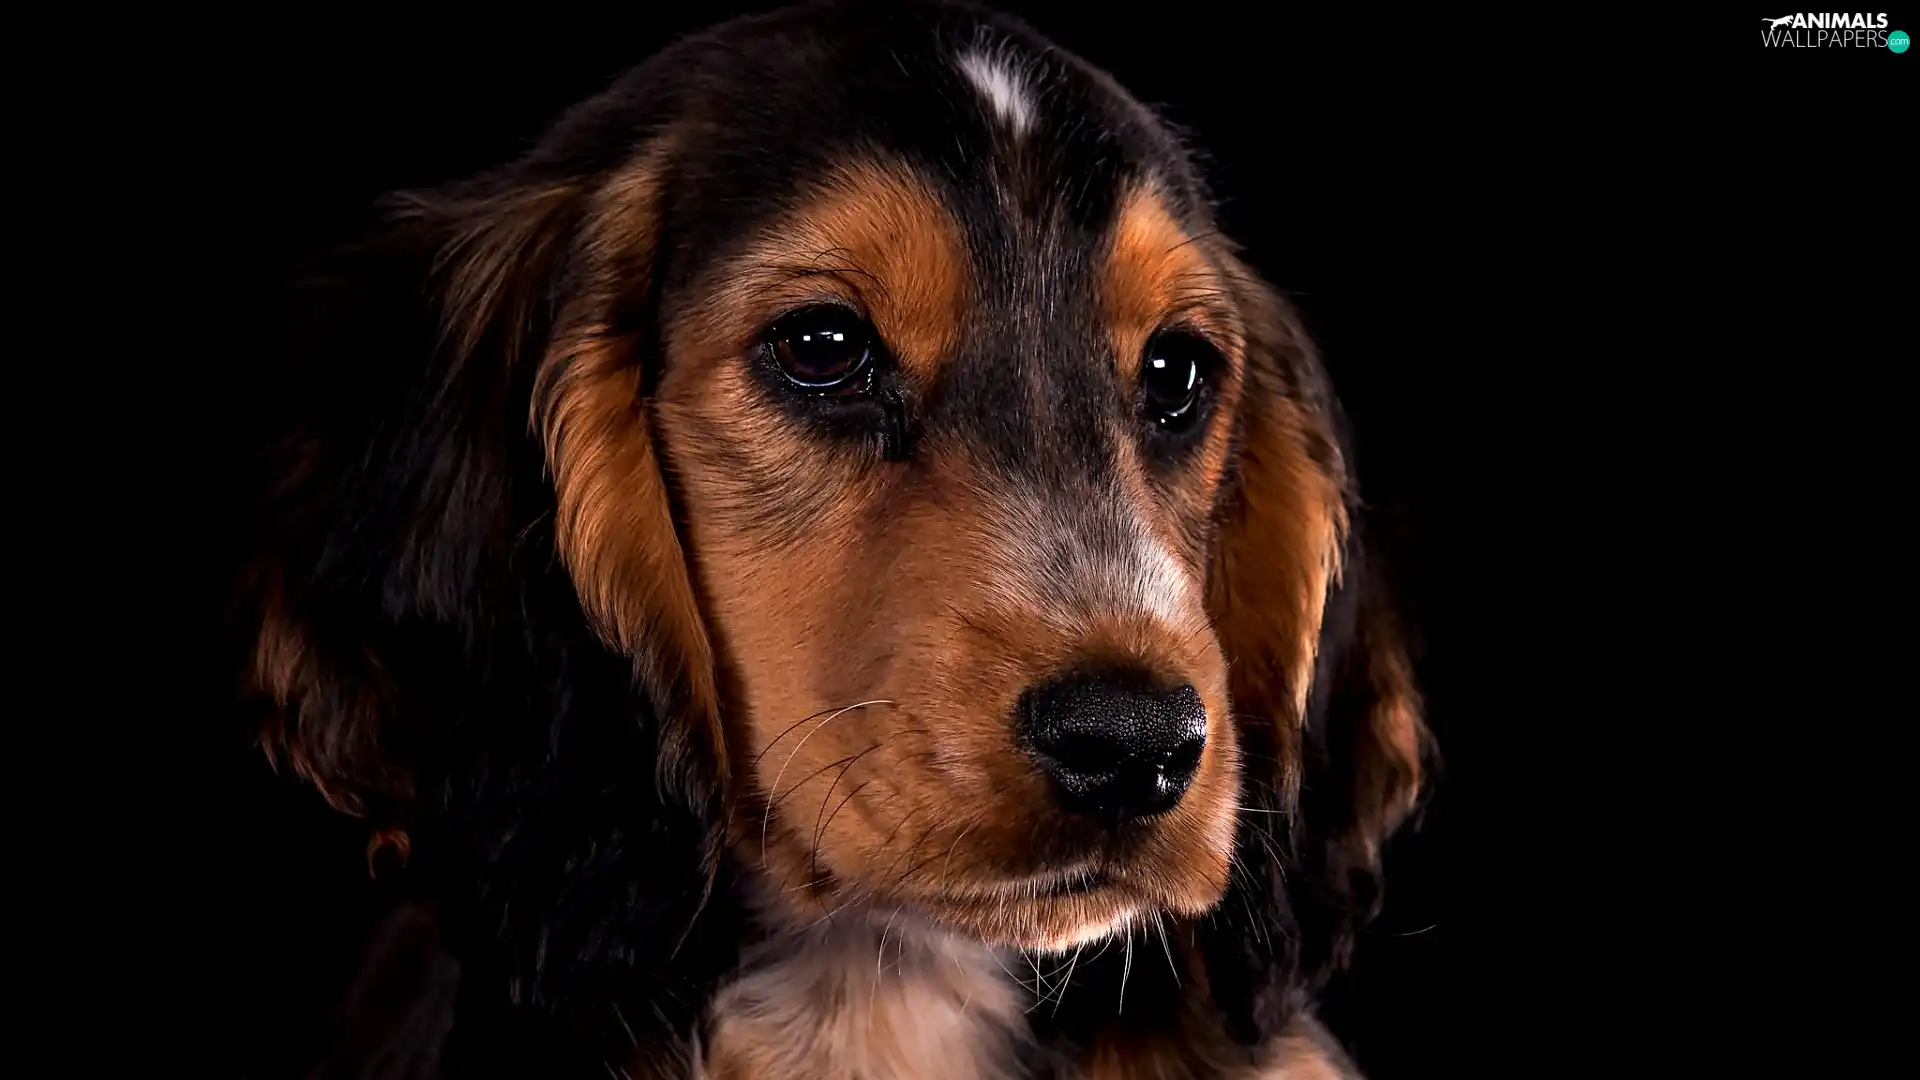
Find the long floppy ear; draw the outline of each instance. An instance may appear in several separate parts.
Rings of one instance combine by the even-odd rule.
[[[1290,303],[1243,266],[1235,267],[1247,316],[1248,370],[1234,476],[1223,507],[1209,583],[1210,610],[1230,665],[1232,702],[1244,748],[1243,811],[1228,895],[1205,926],[1206,959],[1214,996],[1234,1037],[1252,1044],[1272,1034],[1346,958],[1351,936],[1377,906],[1380,843],[1408,814],[1418,795],[1429,744],[1402,639],[1363,545],[1362,521],[1338,406],[1318,357]]]
[[[583,978],[612,986],[636,972],[661,971],[686,943],[718,872],[726,774],[715,705],[713,662],[652,443],[644,403],[658,164],[654,157],[604,161],[603,140],[572,156],[565,124],[525,163],[450,189],[398,198],[373,238],[332,258],[301,294],[294,336],[298,359],[287,393],[293,433],[276,456],[253,588],[258,629],[252,680],[271,702],[264,742],[343,810],[365,816],[382,835],[410,835],[413,861],[480,902],[445,922],[508,952],[498,971],[520,999],[556,1001]]]
[[[264,461],[263,512],[247,600],[256,628],[250,686],[272,699],[262,741],[270,759],[287,761],[336,808],[390,827],[408,815],[417,783],[394,646],[399,624],[419,618],[472,625],[490,598],[477,589],[488,561],[498,561],[502,530],[510,526],[511,461],[517,436],[503,408],[479,408],[510,392],[526,323],[533,317],[530,279],[551,273],[568,229],[573,193],[563,188],[527,193],[503,183],[490,192],[477,183],[458,193],[401,196],[370,236],[317,260],[294,286],[281,399],[271,404],[277,436]]]
[[[589,199],[571,276],[571,292],[562,306],[533,390],[533,417],[555,485],[557,544],[583,602],[603,638],[639,662],[638,673],[662,710],[692,720],[696,744],[680,740],[664,747],[668,780],[683,755],[703,753],[724,793],[728,760],[718,710],[713,651],[699,610],[674,520],[669,490],[654,447],[642,391],[650,370],[640,359],[657,348],[657,340],[634,315],[651,307],[663,153],[658,148],[618,172]]]

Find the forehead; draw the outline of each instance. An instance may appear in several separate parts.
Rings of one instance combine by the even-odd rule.
[[[671,60],[684,81],[664,138],[673,148],[662,200],[656,274],[672,370],[695,382],[749,352],[773,318],[811,304],[841,300],[864,310],[903,375],[900,422],[928,461],[964,458],[969,470],[1011,482],[1107,493],[1137,474],[1134,385],[1150,337],[1164,327],[1203,332],[1228,359],[1217,381],[1221,415],[1232,416],[1243,334],[1229,282],[1213,250],[1199,186],[1173,137],[1107,77],[1014,24],[944,6],[833,6],[736,26]],[[1189,461],[1194,475],[1215,476],[1221,454],[1217,438]]]
[[[697,233],[667,252],[669,278],[691,278],[704,262],[738,249],[770,222],[813,198],[852,162],[886,161],[915,176],[960,224],[971,260],[989,268],[1015,252],[1045,244],[1053,266],[1072,263],[1077,246],[1094,246],[1110,232],[1130,193],[1150,185],[1173,219],[1197,224],[1206,202],[1178,144],[1163,127],[1105,76],[1010,20],[953,6],[840,4],[814,6],[734,25],[713,38],[689,42],[682,66],[698,73],[682,93],[687,137],[678,148],[678,177],[669,197],[668,218]]]

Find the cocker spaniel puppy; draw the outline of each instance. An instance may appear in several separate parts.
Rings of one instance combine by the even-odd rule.
[[[1312,1019],[1312,998],[1376,906],[1380,845],[1415,805],[1428,744],[1404,646],[1358,541],[1355,487],[1326,376],[1290,305],[1253,274],[1214,225],[1203,183],[1175,135],[1103,73],[1010,20],[963,4],[832,2],[738,20],[678,43],[567,114],[519,161],[450,188],[395,197],[374,232],[319,264],[303,286],[291,336],[293,426],[277,449],[250,584],[263,745],[390,851],[423,899],[370,963],[392,992],[357,1031],[362,1074],[667,1077],[1330,1077],[1352,1068]]]

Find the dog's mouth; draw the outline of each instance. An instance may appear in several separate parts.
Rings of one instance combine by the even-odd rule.
[[[986,772],[998,759],[966,759],[961,763],[987,773],[990,783],[976,786],[935,773],[951,793],[921,795],[912,774],[900,778],[879,771],[857,738],[831,747],[822,741],[848,729],[827,728],[823,739],[787,752],[810,751],[791,771],[781,762],[765,766],[762,786],[779,793],[734,822],[744,857],[765,867],[769,881],[805,923],[849,904],[914,917],[986,946],[1037,951],[1069,950],[1110,939],[1156,917],[1192,918],[1206,913],[1224,894],[1234,834],[1232,760],[1203,769],[1176,805],[1115,822],[1065,806],[1054,786],[1029,771]],[[941,746],[944,757],[965,757]]]
[[[1079,870],[1032,879],[1004,887],[1002,891],[1017,897],[1038,900],[1090,895],[1112,889],[1119,885],[1119,879],[1105,870]]]
[[[1093,894],[1120,886],[1121,878],[1109,868],[1102,866],[1084,866],[1061,870],[1048,871],[993,882],[947,883],[944,898],[956,902],[989,904],[1052,899]]]
[[[1168,905],[1109,869],[1084,868],[1049,873],[994,883],[950,887],[937,896],[917,898],[913,903],[935,921],[990,945],[1045,951],[1068,950],[1121,933],[1130,923]]]
[[[1043,882],[1037,888],[1038,894],[1043,897],[1058,897],[1080,895],[1095,892],[1114,884],[1113,879],[1104,872],[1092,871],[1059,880]]]

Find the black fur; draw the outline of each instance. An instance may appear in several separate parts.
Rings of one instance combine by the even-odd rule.
[[[1050,72],[1039,125],[1072,132],[994,179],[1028,200],[1055,199],[1055,177],[1075,176],[1063,209],[1071,234],[1094,242],[1123,179],[1148,162],[1171,180],[1177,213],[1204,215],[1208,197],[1173,136],[1093,72],[1015,23],[956,6],[841,3],[750,19],[683,41],[563,118],[520,163],[391,212],[363,243],[320,262],[301,288],[291,324],[288,435],[269,460],[255,589],[303,629],[327,690],[302,722],[313,765],[337,800],[412,836],[404,890],[427,905],[404,909],[341,1020],[343,1039],[324,1075],[606,1075],[605,1062],[646,1050],[675,1055],[753,929],[715,834],[722,798],[714,761],[682,731],[679,656],[619,656],[594,634],[555,549],[552,484],[527,424],[539,346],[579,269],[567,244],[581,207],[562,204],[546,227],[562,239],[515,269],[528,294],[468,347],[449,339],[431,296],[449,243],[471,216],[517,191],[564,181],[588,191],[664,130],[681,136],[662,189],[660,252],[644,293],[623,300],[623,318],[654,334],[664,301],[754,226],[797,177],[819,173],[856,146],[884,146],[943,180],[980,259],[1007,251],[993,213],[963,211],[994,196],[980,181],[990,132],[939,43],[965,42],[982,19],[1043,58]],[[1342,666],[1366,572],[1361,561],[1333,598],[1313,701],[1299,815],[1270,786],[1248,790],[1244,801],[1271,814],[1243,814],[1235,882],[1203,934],[1214,996],[1235,1038],[1252,1046],[1307,1003],[1378,899],[1371,866],[1342,856],[1346,713],[1341,690],[1364,693]],[[1035,1030],[1061,1054],[1108,1024],[1171,1024],[1180,996],[1151,933],[1136,942],[1124,1017],[1115,1016],[1123,949],[1083,962],[1058,1012],[1035,1010]],[[1093,465],[1035,457],[1004,386],[960,381],[937,422],[964,426],[1009,474]],[[1032,394],[1068,401],[1096,386],[1065,367]],[[1253,744],[1248,759],[1273,760],[1279,748]],[[1102,432],[1060,444],[1097,450]]]
[[[688,757],[678,775],[660,775],[663,703],[637,683],[632,662],[613,653],[592,634],[554,549],[551,497],[539,451],[514,418],[526,416],[525,373],[447,361],[431,311],[421,302],[433,239],[403,231],[342,255],[307,282],[294,335],[298,365],[288,404],[302,415],[297,432],[271,457],[263,548],[284,591],[280,610],[301,625],[331,684],[372,695],[370,704],[333,706],[365,726],[317,728],[327,754],[317,767],[377,824],[406,826],[413,837],[408,877],[441,905],[438,934],[461,965],[460,1018],[443,1063],[452,1075],[468,1057],[490,1074],[505,1047],[519,1046],[545,1069],[571,1059],[568,1047],[606,1045],[629,1024],[662,1040],[693,1029],[703,997],[739,942],[723,886],[695,931],[716,813],[708,764]],[[330,702],[308,703],[309,723],[325,717]],[[613,1011],[617,1000],[633,1002],[629,1020]],[[597,1050],[577,1062],[598,1071]]]

